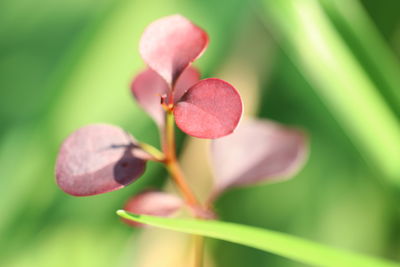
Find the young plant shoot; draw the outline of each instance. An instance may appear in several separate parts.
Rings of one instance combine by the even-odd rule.
[[[56,163],[56,177],[59,187],[67,193],[76,196],[87,196],[105,193],[123,188],[136,180],[144,173],[147,161],[151,160],[164,164],[182,197],[159,191],[145,191],[129,199],[124,208],[132,213],[162,216],[174,216],[181,209],[189,210],[193,217],[199,219],[212,219],[216,216],[212,208],[213,202],[226,190],[233,187],[244,186],[275,180],[290,178],[298,171],[305,161],[307,154],[307,139],[304,133],[300,130],[279,125],[271,121],[251,119],[243,120],[238,127],[242,114],[242,100],[237,90],[229,83],[221,79],[211,78],[201,80],[199,71],[191,65],[206,50],[209,40],[205,31],[180,15],[173,15],[156,20],[145,29],[140,41],[140,54],[148,67],[134,78],[131,87],[132,96],[157,124],[162,146],[159,150],[151,145],[138,142],[133,136],[116,126],[104,124],[95,124],[82,127],[70,135],[62,144]],[[190,188],[177,160],[175,144],[175,124],[186,134],[198,138],[213,139],[211,150],[215,177],[213,188],[206,203],[201,203]],[[125,220],[132,226],[141,226],[141,224]]]

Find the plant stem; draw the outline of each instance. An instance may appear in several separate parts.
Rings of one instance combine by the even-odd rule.
[[[185,179],[182,171],[177,160],[176,154],[175,137],[175,125],[172,110],[168,110],[166,113],[166,121],[164,131],[163,144],[163,148],[165,156],[165,163],[166,167],[175,183],[181,192],[186,202],[192,207],[201,207],[200,203],[191,189],[187,183]]]
[[[153,160],[158,161],[163,161],[165,158],[165,156],[163,152],[162,152],[156,148],[146,143],[141,143],[140,141],[139,145],[141,148],[151,156]]]
[[[204,263],[204,237],[199,235],[195,235],[193,236],[194,246],[194,258],[193,267],[203,267]]]
[[[191,209],[193,216],[199,218],[205,218],[202,212],[203,208],[201,204],[190,187],[187,183],[183,173],[177,159],[176,153],[175,132],[175,124],[173,112],[173,106],[166,110],[165,127],[164,125],[162,141],[163,142],[164,162],[166,167],[169,172],[171,177],[182,194],[186,202]],[[194,253],[194,260],[193,267],[203,267],[204,242],[204,238],[202,236],[194,235],[194,247],[193,245]]]

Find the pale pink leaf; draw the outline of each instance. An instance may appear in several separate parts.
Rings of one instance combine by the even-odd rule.
[[[230,187],[242,186],[277,180],[291,178],[304,165],[308,152],[307,139],[304,133],[298,129],[286,127],[267,120],[244,120],[233,134],[213,141],[212,146],[212,159],[215,176],[215,181],[213,197]]]
[[[56,163],[56,176],[57,182],[61,189],[69,194],[77,196],[84,196],[100,194],[116,190],[121,188],[129,184],[141,176],[145,170],[146,160],[142,157],[145,153],[139,149],[134,138],[118,127],[105,124],[93,124],[81,128],[73,133],[65,140],[60,149]]]
[[[157,73],[150,69],[147,69],[136,76],[131,85],[131,91],[140,106],[153,118],[157,125],[162,126],[164,123],[165,112],[161,105],[161,96],[167,94],[168,90],[168,85]]]
[[[126,211],[137,214],[151,215],[155,216],[166,217],[171,216],[184,206],[182,199],[176,196],[165,192],[155,191],[145,191],[129,199],[124,208]],[[133,226],[143,226],[143,224],[138,223],[128,220],[124,219],[124,223],[125,222]]]
[[[168,84],[173,85],[177,79],[187,66],[201,55],[207,47],[208,41],[208,36],[202,29],[195,25],[184,17],[180,15],[173,15],[156,20],[145,29],[140,41],[140,53],[145,62],[155,71],[163,77]]]
[[[242,113],[242,102],[239,94],[233,86],[226,82],[220,79],[210,78],[198,82],[187,91],[176,105],[174,109],[175,119],[178,127],[184,132],[195,137],[211,139],[218,138],[229,134],[233,132],[240,120]]]

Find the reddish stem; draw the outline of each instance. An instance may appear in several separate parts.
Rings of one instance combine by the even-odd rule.
[[[173,114],[170,108],[166,113],[166,121],[164,131],[164,135],[163,148],[165,156],[165,164],[172,178],[179,189],[188,205],[194,209],[202,206],[191,189],[187,183],[184,177],[183,173],[177,160],[176,154],[175,135],[175,127]]]
[[[177,159],[176,153],[175,134],[175,123],[173,113],[173,103],[170,102],[166,107],[166,114],[165,123],[163,131],[163,151],[165,155],[165,159],[164,162],[168,171],[169,171],[171,177],[177,186],[184,198],[186,202],[191,209],[193,216],[199,218],[206,218],[205,215],[208,212],[205,212],[203,207],[187,183],[183,173]],[[204,238],[201,236],[194,236],[194,260],[193,267],[203,267],[203,260]]]

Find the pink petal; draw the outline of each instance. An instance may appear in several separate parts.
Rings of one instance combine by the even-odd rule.
[[[137,148],[134,138],[118,127],[105,124],[92,124],[79,129],[73,133],[64,141],[59,152],[56,164],[56,176],[57,182],[61,189],[67,193],[72,195],[81,196],[95,195],[112,191],[119,189],[131,183],[144,173],[146,161],[142,158],[138,158],[138,154],[143,152]]]
[[[153,215],[156,216],[167,217],[176,213],[179,209],[183,207],[184,203],[183,203],[182,199],[174,195],[168,193],[156,191],[147,191],[133,197],[129,199],[124,208],[126,211],[137,214]],[[137,223],[129,220],[123,219],[123,221],[133,226],[143,226],[143,224]]]
[[[233,132],[240,120],[242,113],[242,102],[240,96],[235,88],[228,83],[219,79],[212,78],[200,81],[189,89],[175,106],[174,111],[175,119],[178,127],[184,132],[195,137],[211,139],[218,138],[229,134]]]
[[[304,133],[300,130],[283,126],[267,120],[247,120],[242,123],[232,135],[213,141],[212,146],[212,156],[215,176],[214,197],[223,191],[230,187],[254,184],[262,182],[282,179],[286,179],[296,174],[305,162],[308,153],[307,139]]]
[[[136,76],[131,85],[131,91],[138,103],[155,121],[161,127],[164,123],[165,112],[161,105],[161,96],[168,94],[168,85],[157,73],[150,69],[147,69]],[[193,67],[188,67],[182,74],[177,81],[174,92],[174,99],[179,100],[187,90],[199,80],[200,76],[199,72]]]
[[[165,79],[168,84],[172,85],[188,65],[201,55],[207,47],[208,41],[208,36],[203,30],[192,23],[181,15],[173,15],[156,20],[147,27],[140,40],[140,52],[143,59],[148,65]]]

